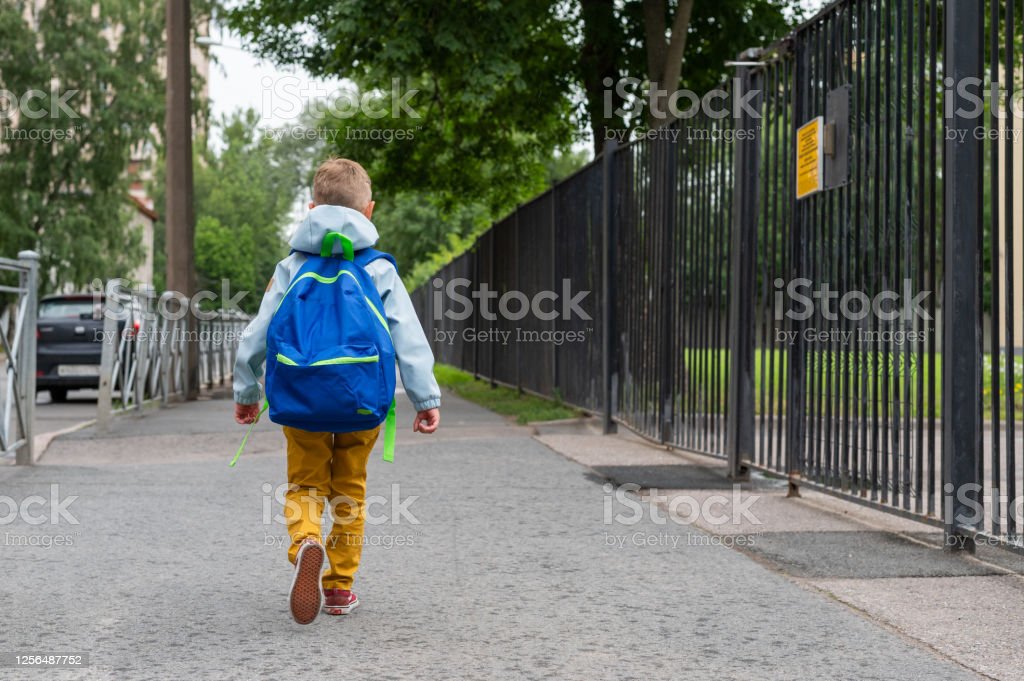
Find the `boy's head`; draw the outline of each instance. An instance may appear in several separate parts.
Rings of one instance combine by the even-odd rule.
[[[308,207],[312,208],[318,205],[333,205],[347,207],[361,212],[369,219],[372,214],[374,204],[372,200],[371,181],[365,169],[357,162],[342,158],[330,158],[322,163],[317,170],[313,183],[313,200]]]

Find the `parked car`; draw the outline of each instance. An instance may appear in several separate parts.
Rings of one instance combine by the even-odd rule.
[[[97,299],[91,294],[48,295],[40,301],[37,325],[37,391],[48,390],[53,402],[65,402],[69,390],[95,388],[99,386],[99,374],[103,335],[102,299]]]

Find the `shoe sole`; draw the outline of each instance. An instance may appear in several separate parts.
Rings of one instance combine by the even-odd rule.
[[[321,585],[321,574],[323,569],[324,551],[320,544],[310,543],[305,543],[300,548],[296,558],[296,567],[290,592],[290,608],[293,619],[299,624],[305,625],[309,624],[315,620],[323,604],[323,595]]]
[[[353,611],[359,604],[358,596],[357,599],[347,606],[326,606],[325,604],[324,610],[327,614],[333,616],[346,615]]]

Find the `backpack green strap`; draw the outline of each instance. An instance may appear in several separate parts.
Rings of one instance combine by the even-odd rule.
[[[393,399],[385,420],[384,433],[384,445],[383,460],[386,462],[394,462],[394,450],[396,431],[396,401]]]
[[[256,419],[250,424],[242,441],[233,458],[229,464],[230,467],[234,467],[238,461],[255,426],[264,412],[269,408],[269,402],[265,398],[263,406],[259,412]]]
[[[342,252],[343,258],[350,261],[354,260],[354,250],[352,241],[341,233],[332,231],[327,233],[322,240],[321,249],[321,257],[332,257],[334,242],[339,241],[342,247]]]

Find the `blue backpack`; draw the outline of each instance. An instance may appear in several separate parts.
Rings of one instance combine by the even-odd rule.
[[[382,258],[396,264],[391,255],[369,248],[354,253],[351,240],[337,232],[330,232],[324,238],[320,256],[311,255],[293,278],[270,323],[267,335],[266,407],[273,423],[313,432],[348,432],[372,429],[384,422],[384,461],[393,461],[395,430],[395,351],[381,299],[371,278],[364,268],[371,262]],[[342,258],[331,256],[335,240],[342,244]]]

